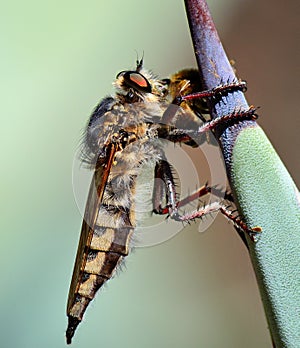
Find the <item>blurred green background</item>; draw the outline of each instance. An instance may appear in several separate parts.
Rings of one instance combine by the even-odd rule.
[[[163,77],[184,67],[196,66],[182,0],[150,1],[122,0],[102,1],[12,1],[1,4],[1,211],[1,238],[0,249],[1,285],[0,296],[0,347],[8,348],[64,347],[66,323],[65,307],[82,218],[75,203],[72,187],[72,162],[85,124],[90,112],[99,99],[112,92],[111,83],[117,72],[134,66],[137,52],[145,51],[145,65]],[[137,249],[127,260],[127,268],[104,288],[90,307],[74,338],[73,347],[223,347],[271,347],[267,327],[254,276],[247,252],[232,227],[222,216],[218,216],[212,226],[203,234],[198,233],[194,224],[172,239],[154,247]],[[296,114],[299,109],[296,91],[299,51],[296,35],[299,31],[299,19],[296,14],[296,1],[216,1],[210,0],[209,4],[224,44],[231,58],[235,59],[239,75],[248,81],[247,97],[250,103],[261,106],[259,120],[295,180],[299,185],[299,119]]]

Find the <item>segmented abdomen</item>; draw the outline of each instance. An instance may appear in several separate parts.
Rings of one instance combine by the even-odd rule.
[[[161,158],[162,151],[161,146],[157,140],[155,127],[148,124],[139,124],[125,129],[137,135],[137,140],[129,144],[120,151],[116,152],[109,168],[103,163],[103,170],[95,173],[88,199],[85,218],[82,229],[82,237],[80,241],[71,285],[67,311],[69,322],[66,336],[69,344],[75,330],[80,322],[89,303],[95,296],[96,292],[105,282],[111,278],[123,258],[128,255],[130,247],[130,240],[136,226],[135,207],[135,198],[136,180],[141,168],[145,164],[154,163]],[[103,196],[97,195],[97,189],[103,179],[103,174],[106,170],[109,174],[103,192]],[[100,197],[98,203],[92,204]],[[93,216],[97,216],[97,220],[93,220]]]
[[[72,337],[75,330],[82,318],[90,301],[94,298],[96,293],[103,284],[112,277],[117,267],[125,256],[129,254],[129,243],[134,230],[134,224],[133,217],[130,210],[124,211],[122,207],[101,204],[98,217],[91,241],[89,246],[85,246],[84,253],[86,258],[86,262],[83,261],[82,267],[80,271],[75,292],[68,306],[68,313],[69,321],[67,333],[67,337]],[[113,221],[115,221],[115,227],[111,226]],[[110,219],[104,219],[109,214]]]
[[[69,299],[67,312],[69,319],[67,334],[68,343],[70,342],[76,328],[82,319],[86,309],[91,300],[94,298],[97,291],[106,281],[110,279],[125,256],[127,256],[130,250],[130,241],[136,225],[135,208],[135,201],[136,179],[139,174],[141,167],[144,163],[154,162],[161,157],[161,149],[153,145],[153,141],[144,138],[143,141],[138,141],[129,145],[126,149],[116,154],[114,161],[110,169],[110,173],[103,193],[91,239],[86,238],[85,244],[78,247],[82,249],[82,254],[77,256],[75,266],[78,261],[81,265],[77,272],[78,276],[74,278],[74,288],[70,290],[71,297]],[[95,200],[96,193],[93,194],[89,193],[89,199]],[[88,224],[89,221],[85,221],[84,224],[90,231]],[[92,206],[87,208],[88,212]],[[76,265],[74,272],[76,275]]]

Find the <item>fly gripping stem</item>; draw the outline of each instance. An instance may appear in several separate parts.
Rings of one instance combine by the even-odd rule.
[[[256,242],[258,234],[262,232],[261,227],[257,226],[250,228],[239,216],[235,214],[235,211],[231,211],[228,206],[223,203],[219,202],[214,202],[203,206],[189,213],[181,214],[178,212],[178,208],[182,207],[187,204],[207,194],[212,192],[216,193],[216,189],[212,189],[211,187],[206,184],[198,189],[197,191],[178,202],[177,202],[175,210],[170,207],[172,206],[167,206],[159,210],[159,212],[155,211],[155,213],[162,214],[167,214],[173,220],[181,222],[187,222],[194,221],[197,219],[201,219],[208,215],[219,212],[220,211],[228,220],[232,222],[235,227],[240,231],[246,233],[253,242]],[[225,197],[229,194],[226,192]]]

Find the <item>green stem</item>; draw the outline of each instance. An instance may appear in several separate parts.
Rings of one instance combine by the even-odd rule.
[[[244,121],[226,129],[220,136],[219,140],[222,150],[230,183],[240,214],[249,227],[261,226],[263,231],[257,242],[253,243],[248,239],[251,260],[254,268],[272,337],[276,347],[284,347],[293,348],[300,347],[300,213],[299,192],[289,174],[262,129],[253,121]],[[185,3],[198,64],[204,86],[209,89],[219,84],[221,80],[233,80],[235,75],[222,46],[205,0],[186,0]],[[213,118],[231,113],[238,109],[245,109],[249,107],[242,92],[236,92],[227,96],[226,104],[221,102],[211,111]]]

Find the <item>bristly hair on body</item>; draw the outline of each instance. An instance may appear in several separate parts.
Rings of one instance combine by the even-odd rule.
[[[82,160],[87,166],[95,171],[87,202],[80,241],[70,288],[67,312],[69,323],[66,335],[69,343],[89,303],[94,297],[98,289],[113,275],[123,259],[130,252],[130,243],[136,224],[136,217],[141,222],[142,214],[135,214],[135,197],[137,192],[143,192],[144,188],[140,189],[136,187],[137,178],[145,165],[155,168],[157,163],[164,160],[163,142],[158,139],[159,123],[173,96],[168,95],[169,81],[157,79],[154,75],[143,68],[141,60],[137,65],[136,70],[119,72],[114,83],[116,94],[105,98],[96,106],[88,122],[83,142]],[[148,197],[153,193],[147,192]]]
[[[216,90],[192,93],[203,89],[199,85],[199,75],[195,70],[185,69],[168,79],[158,79],[155,75],[143,68],[142,58],[134,70],[122,71],[118,74],[114,83],[116,93],[101,100],[94,110],[86,126],[81,157],[84,164],[94,172],[88,196],[70,288],[67,307],[68,325],[66,333],[67,343],[70,344],[76,329],[90,303],[101,286],[111,278],[130,251],[132,238],[136,227],[143,219],[144,211],[136,212],[136,205],[143,195],[152,198],[152,213],[165,214],[176,221],[187,222],[219,210],[237,226],[250,235],[259,232],[259,227],[249,229],[245,224],[230,213],[223,205],[215,203],[211,206],[201,207],[191,214],[180,215],[177,209],[183,205],[179,201],[174,170],[167,160],[164,148],[166,141],[197,147],[203,140],[204,128],[200,126],[206,121],[207,105],[201,98],[213,98],[216,94],[222,97],[223,93],[232,93],[245,87],[243,82],[235,82],[226,86],[219,86]],[[226,124],[231,121],[237,122],[254,117],[254,109],[223,117]],[[152,188],[144,184],[140,184],[138,180],[144,168],[154,171]],[[206,185],[183,201],[187,203],[194,199],[211,192],[210,188]],[[207,129],[212,130],[225,122],[221,119],[214,123],[208,122]]]

